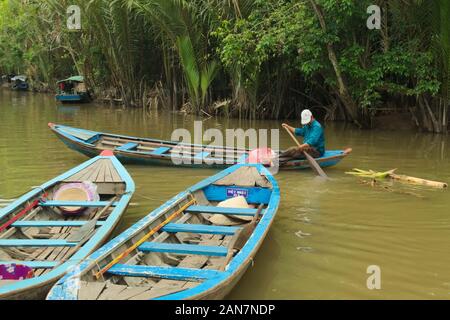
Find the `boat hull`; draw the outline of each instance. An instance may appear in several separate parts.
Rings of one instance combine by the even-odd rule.
[[[19,290],[10,292],[7,294],[0,295],[0,300],[11,300],[15,301],[28,300],[45,300],[46,296],[50,290],[56,283],[66,272],[64,272],[59,275],[54,277],[50,280],[43,283],[40,283],[34,286],[29,287]],[[93,246],[87,255],[91,254],[101,247],[101,245],[107,241],[111,236],[113,232],[118,225],[120,221],[118,220],[111,226],[111,230],[103,237],[99,241],[97,245]],[[125,209],[123,212],[127,211],[128,205]]]
[[[15,224],[23,224],[20,226],[9,224],[8,229],[4,229],[0,233],[2,240],[15,241],[15,237],[8,233],[15,228],[27,228],[27,223],[38,223],[32,227],[38,228],[50,226],[63,229],[70,233],[70,226],[80,226],[92,220],[82,216],[73,217],[73,223],[67,221],[61,214],[58,219],[46,221],[47,215],[43,213],[45,207],[55,207],[62,205],[53,203],[45,206],[46,194],[62,185],[79,181],[78,175],[88,173],[99,177],[103,176],[100,172],[105,172],[103,180],[90,179],[87,175],[83,177],[84,181],[91,181],[97,184],[99,195],[113,195],[115,188],[110,186],[117,185],[116,197],[120,197],[110,209],[111,211],[98,227],[88,236],[80,240],[80,247],[73,245],[68,247],[70,240],[58,245],[50,244],[58,238],[38,239],[31,239],[32,243],[20,244],[2,243],[1,248],[11,248],[23,246],[41,248],[45,250],[59,246],[63,249],[56,253],[49,252],[39,260],[38,255],[33,259],[24,259],[42,262],[51,262],[55,264],[48,272],[29,279],[12,282],[0,283],[0,300],[43,300],[51,287],[63,276],[80,262],[106,242],[119,223],[123,214],[127,209],[135,188],[134,182],[118,160],[109,155],[94,158],[28,192],[8,206],[0,210],[0,218],[3,229],[5,220],[11,222],[11,217],[34,200],[38,208],[37,214],[33,215],[37,220],[16,220]],[[13,263],[31,263],[18,258],[10,258]],[[103,203],[93,205],[100,211],[103,207],[108,210]],[[55,258],[47,261],[45,257],[50,255]],[[116,173],[106,174],[108,168]],[[11,262],[0,260],[0,263],[7,264]],[[72,253],[70,247],[77,249]],[[44,203],[41,196],[44,192]],[[90,205],[86,201],[86,208]],[[40,213],[44,214],[41,219]]]
[[[10,88],[14,91],[28,91],[29,89],[29,85],[25,83],[17,85],[14,85]]]
[[[104,147],[100,147],[94,144],[83,141],[64,132],[61,128],[72,128],[53,124],[49,124],[49,127],[64,144],[71,149],[90,157],[95,157],[105,150],[109,150],[113,151],[115,156],[124,164],[131,164],[161,166],[174,166],[188,168],[203,168],[224,169],[240,162],[234,161],[227,163],[219,163],[212,161],[208,162],[204,160],[199,162],[192,158],[181,161],[174,162],[170,156],[154,155],[148,153],[131,151],[119,150],[116,148],[108,149]],[[352,149],[345,149],[347,150],[327,151],[323,157],[316,159],[317,163],[324,168],[335,166],[352,153]],[[289,161],[280,165],[280,170],[298,170],[311,169],[307,160],[298,159]],[[142,138],[131,137],[94,132],[81,129],[76,129],[100,136],[104,135],[110,137],[114,137],[122,139],[127,139],[127,141],[140,141],[170,144],[176,146],[175,142],[155,140]],[[207,146],[200,146],[205,148]]]
[[[223,300],[229,295],[245,274],[254,261],[256,256],[266,237],[268,232],[273,224],[273,219],[272,221],[261,238],[261,240],[248,257],[244,263],[242,263],[236,271],[224,281],[204,291],[185,299],[188,300]],[[172,299],[169,296],[168,299]]]
[[[218,254],[224,260],[216,261],[200,258],[200,264],[189,266],[184,259],[176,266],[163,266],[168,273],[160,275],[161,279],[179,280],[185,289],[159,293],[153,297],[141,297],[142,299],[173,300],[217,300],[225,298],[232,290],[252,264],[274,221],[280,202],[280,189],[274,177],[262,165],[240,164],[225,170],[197,184],[173,198],[152,212],[94,253],[74,271],[67,275],[54,286],[46,298],[50,300],[76,300],[90,291],[79,286],[73,279],[79,279],[83,283],[92,283],[94,274],[98,267],[106,265],[132,244],[138,243],[138,249],[146,253],[144,246],[149,246],[149,250],[162,253],[180,246],[190,247],[182,249],[187,259],[204,255],[217,256],[202,250],[217,250],[221,248],[228,254],[224,255]],[[199,225],[198,218],[191,223],[187,223],[196,209],[189,207],[198,201],[218,201],[233,198],[231,190],[238,191],[250,202],[261,209],[246,209],[256,214],[252,221],[259,216],[259,221],[249,233],[243,230],[244,242],[229,259],[228,253],[235,249],[241,235],[237,230],[227,233],[231,227],[223,227],[222,223]],[[175,210],[186,210],[190,212],[174,223],[175,230],[166,229],[166,233],[189,232],[202,234],[206,231],[202,226],[208,228],[212,235],[227,234],[220,240],[207,240],[208,244],[190,245],[180,239],[181,243],[164,242],[164,232],[150,243],[162,245],[160,250],[138,239],[144,234],[172,214]],[[209,212],[219,214],[245,214],[238,207],[227,208],[209,202],[210,207],[205,204],[196,212]],[[148,271],[147,276],[159,278],[156,274],[159,264],[148,257],[140,267],[156,268]],[[121,274],[111,273],[119,276],[131,276],[134,263],[128,264],[136,258],[132,258],[128,261],[121,262],[127,269]],[[199,276],[184,274],[185,272],[212,273],[212,275]],[[250,179],[255,176],[256,169],[261,179],[254,183]],[[99,293],[90,299],[96,300],[106,292]],[[243,221],[236,230],[248,225]],[[191,281],[191,285],[184,286],[184,281]],[[138,289],[129,283],[129,290]],[[178,276],[170,279],[171,271]],[[137,258],[136,252],[129,254]],[[153,290],[150,283],[148,290]],[[243,172],[248,172],[244,177]]]
[[[14,291],[9,292],[5,294],[0,294],[0,300],[11,300],[15,301],[28,300],[45,300],[46,296],[50,290],[56,283],[66,272],[61,272],[61,275],[56,276],[49,280],[29,287]],[[111,227],[110,231],[103,237],[99,240],[98,244],[92,247],[92,249],[85,255],[87,256],[91,254],[101,247],[101,245],[107,241],[111,236],[114,230],[118,225],[120,221],[118,219]],[[127,204],[123,212],[127,210],[128,206]]]
[[[75,103],[85,103],[89,102],[89,99],[87,95],[85,94],[75,94],[71,95],[67,94],[68,95],[59,94],[61,95],[56,95],[55,98],[58,101],[62,103],[68,103],[66,104]]]

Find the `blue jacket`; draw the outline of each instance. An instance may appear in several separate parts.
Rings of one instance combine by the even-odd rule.
[[[304,137],[304,143],[309,145],[317,150],[323,156],[325,152],[325,142],[324,131],[321,125],[318,121],[314,120],[312,123],[301,128],[297,128],[295,131],[295,135]]]

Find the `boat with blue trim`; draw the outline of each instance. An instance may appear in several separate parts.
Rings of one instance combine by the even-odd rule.
[[[111,234],[128,206],[135,189],[134,182],[124,167],[111,152],[106,152],[33,189],[0,211],[0,271],[0,300],[11,299],[17,300],[32,299],[44,299],[51,287],[67,272],[73,268],[104,243]],[[28,274],[22,278],[13,273],[15,269],[28,270]]]
[[[86,88],[84,81],[84,76],[74,76],[67,79],[62,80],[57,82],[58,88],[58,92],[55,98],[58,101],[64,103],[85,103],[90,101],[91,99],[89,92]]]
[[[15,91],[28,91],[29,87],[28,80],[27,76],[23,75],[18,75],[20,76],[15,76],[10,79],[11,85],[11,89]]]
[[[162,165],[190,167],[217,168],[221,169],[244,162],[248,159],[250,151],[245,149],[188,144],[176,142],[111,134],[76,128],[50,123],[49,127],[68,147],[90,157],[96,156],[105,150],[111,150],[122,163],[153,165]],[[321,167],[330,167],[338,164],[351,153],[352,149],[326,151],[323,157],[315,159]],[[280,169],[286,170],[310,169],[308,161],[304,159],[292,159],[280,163]]]
[[[260,164],[238,164],[207,179],[181,193],[155,210],[95,252],[74,270],[66,275],[53,287],[48,296],[47,300],[149,300],[153,299],[172,300],[221,299],[227,296],[252,263],[273,222],[280,203],[280,192],[277,182],[268,169]]]

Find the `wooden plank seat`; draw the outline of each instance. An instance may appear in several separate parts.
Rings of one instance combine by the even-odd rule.
[[[0,239],[0,247],[45,247],[43,248],[50,247],[74,247],[78,244],[75,242],[69,242],[65,240],[55,239],[35,239],[37,240],[29,239]]]
[[[216,270],[183,268],[171,267],[150,266],[138,265],[131,265],[117,264],[107,271],[109,274],[122,276],[133,277],[158,278],[163,279],[183,281],[199,281],[211,279],[218,276],[222,273]]]
[[[19,221],[12,224],[12,227],[19,228],[37,228],[58,227],[81,227],[90,221],[45,221],[41,220],[43,221]],[[102,226],[106,223],[102,221],[99,221],[95,224],[98,226]]]
[[[0,264],[3,264],[7,265],[11,264],[22,265],[27,266],[34,269],[51,269],[56,267],[59,263],[59,261],[0,261]]]
[[[92,137],[87,140],[86,141],[85,139],[86,143],[93,144],[97,143],[101,138],[102,136],[99,134],[96,135]]]
[[[137,148],[139,145],[138,143],[128,142],[130,143],[125,143],[125,144],[121,146],[116,148],[116,150],[121,151],[129,151]]]
[[[46,201],[40,203],[39,206],[44,207],[74,207],[93,208],[99,208],[107,206],[111,202],[105,201],[80,201]],[[117,202],[116,202],[112,204],[112,208],[113,207],[117,206]]]
[[[147,242],[139,246],[139,250],[143,252],[151,252],[170,253],[184,255],[193,255],[216,256],[221,256],[225,257],[228,253],[228,249],[226,247],[218,246],[207,246],[195,245],[181,244],[163,243],[151,242]]]
[[[253,216],[257,213],[257,209],[234,208],[227,208],[211,206],[201,206],[196,205],[189,207],[186,211],[186,212],[191,213],[198,213],[219,214],[226,215],[247,216]]]
[[[143,153],[154,155],[163,155],[172,149],[169,147],[161,147],[156,149],[151,152],[145,152]]]
[[[211,225],[183,224],[169,223],[171,224],[166,225],[162,230],[169,233],[189,233],[202,234],[225,235],[234,235],[239,229],[238,227],[218,226]]]

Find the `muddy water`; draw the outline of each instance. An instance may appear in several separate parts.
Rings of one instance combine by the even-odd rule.
[[[336,167],[326,170],[332,180],[325,183],[317,180],[310,171],[280,173],[277,178],[282,189],[282,203],[275,223],[255,260],[255,264],[245,275],[229,298],[240,299],[402,299],[408,298],[450,299],[450,193],[446,191],[394,184],[387,189],[370,187],[343,173],[353,168],[370,169],[380,171],[395,168],[409,175],[450,182],[450,142],[448,137],[408,132],[361,131],[338,124],[328,124],[326,128],[328,148],[354,147],[354,154]],[[52,122],[101,131],[165,139],[169,139],[173,130],[177,128],[192,130],[194,117],[160,113],[146,116],[140,111],[94,105],[60,106],[47,95],[14,93],[0,89],[0,198],[12,198],[86,160],[84,156],[67,149],[47,128],[47,123]],[[207,169],[196,170],[160,167],[127,166],[137,185],[137,191],[131,207],[120,226],[122,230],[180,191],[215,172]],[[279,122],[261,121],[252,122],[224,119],[211,119],[204,121],[205,128],[279,128]],[[381,290],[367,290],[367,268],[372,265],[381,267]],[[284,148],[292,145],[289,136],[282,134],[280,145]]]

